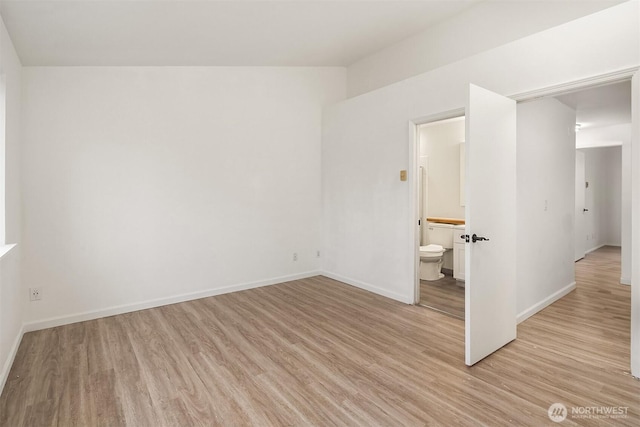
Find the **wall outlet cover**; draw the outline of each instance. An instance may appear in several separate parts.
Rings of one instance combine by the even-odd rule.
[[[36,287],[32,287],[34,288],[29,288],[29,291],[30,301],[34,301],[41,300],[42,298],[42,288]]]

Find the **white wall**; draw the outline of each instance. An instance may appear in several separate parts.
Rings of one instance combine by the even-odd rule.
[[[23,69],[24,140],[23,191],[25,225],[23,260],[24,287],[42,286],[43,301],[26,302],[26,320],[30,329],[302,277],[319,271],[321,199],[321,123],[323,106],[345,98],[345,72],[344,68],[136,67],[27,67]]]
[[[518,1],[483,1],[446,21],[423,32],[361,59],[348,67],[348,96],[355,96],[428,71],[464,58],[530,35],[595,12],[619,3],[624,0],[569,1],[565,0],[548,1],[530,0]]]
[[[628,2],[600,12],[383,88],[342,102],[326,110],[323,129],[323,229],[324,249],[323,268],[328,275],[386,296],[410,303],[413,299],[414,283],[414,245],[413,164],[414,153],[410,152],[411,120],[421,121],[444,112],[463,108],[469,82],[506,95],[517,94],[600,75],[640,65],[639,6],[637,2]],[[404,169],[411,171],[408,182],[398,180],[398,172]],[[529,179],[537,179],[539,173]]]
[[[575,174],[575,128],[576,111],[551,97],[535,101],[520,103],[517,107],[517,269],[517,311],[520,321],[543,308],[557,293],[564,294],[575,287],[574,248]]]
[[[640,272],[640,215],[636,214],[640,211],[640,192],[636,191],[631,192],[632,222],[630,231],[632,252],[631,267],[631,278],[636,277],[635,281],[631,283],[631,373],[635,378],[640,378],[640,288],[639,284]],[[640,72],[635,72],[632,81],[632,140],[634,146],[640,142]],[[628,150],[631,146],[623,146],[623,153],[628,154],[630,158],[631,188],[640,188],[640,149]],[[640,15],[640,9],[636,12]]]
[[[21,65],[5,28],[4,23],[0,21],[0,72],[5,76],[6,98],[6,110],[4,154],[4,227],[5,241],[0,243],[14,243],[18,245],[0,259],[0,392],[5,384],[9,370],[22,335],[23,309],[22,303],[27,294],[21,287],[20,270],[22,217],[21,216],[21,172],[20,168],[21,148],[20,134],[21,122]]]
[[[465,219],[465,208],[460,203],[460,145],[465,139],[465,120],[455,120],[420,126],[420,154],[428,156],[428,189],[427,216]]]
[[[587,239],[586,245],[587,251],[594,250],[604,245],[621,246],[621,164],[622,160],[621,147],[608,147],[606,148],[592,148],[578,150],[585,153],[585,169],[586,179],[589,184],[585,191],[586,208],[590,210],[585,214]]]
[[[631,123],[623,123],[614,125],[589,128],[581,130],[577,133],[576,142],[576,148],[587,148],[611,146],[621,146],[625,141],[630,141],[631,135]]]
[[[622,147],[615,147],[608,150],[608,169],[607,181],[609,185],[609,190],[606,201],[609,211],[609,217],[606,224],[606,237],[605,244],[613,246],[621,246],[622,214]]]
[[[629,139],[624,141],[621,148],[621,166],[622,170],[621,183],[621,275],[620,282],[627,285],[631,285],[633,255],[632,238],[632,199],[633,195],[632,188],[632,140],[630,135]],[[634,145],[638,140],[637,136],[634,136]]]

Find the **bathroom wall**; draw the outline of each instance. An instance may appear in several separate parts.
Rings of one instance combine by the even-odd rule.
[[[519,320],[523,320],[559,297],[567,293],[575,287],[574,251],[575,169],[575,111],[552,97],[530,102],[518,103],[517,108],[517,248],[516,256],[517,292],[517,311]]]
[[[24,155],[23,160],[24,239],[23,270],[25,287],[42,286],[43,300],[26,304],[27,327],[36,328],[284,281],[317,273],[320,269],[321,163],[320,165],[322,107],[345,98],[345,72],[344,68],[266,67],[24,67],[23,72]]]
[[[419,130],[420,144],[420,154],[428,157],[428,197],[426,213],[430,217],[465,218],[465,207],[460,205],[460,144],[465,141],[465,122],[463,117],[462,119],[449,120],[420,126]]]
[[[585,214],[586,224],[586,245],[587,251],[593,250],[605,245],[621,246],[621,176],[622,150],[620,146],[614,147],[579,149],[585,153],[585,169],[586,179],[590,186],[585,191],[586,208],[590,210]]]

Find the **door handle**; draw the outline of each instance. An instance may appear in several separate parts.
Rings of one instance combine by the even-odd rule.
[[[583,212],[588,212],[589,210],[585,208],[584,207]]]
[[[474,243],[478,241],[489,241],[490,239],[483,237],[478,236],[475,234],[474,233],[471,237],[472,242]]]
[[[464,235],[460,235],[460,238],[464,240],[467,244],[470,240],[470,238],[468,234],[462,234]]]

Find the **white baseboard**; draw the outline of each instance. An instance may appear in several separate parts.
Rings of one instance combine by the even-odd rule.
[[[606,244],[602,244],[592,248],[585,251],[585,255],[593,252],[605,246],[607,246]]]
[[[595,251],[603,247],[608,246],[617,247],[621,247],[621,245],[619,244],[604,243],[604,244],[599,245],[590,249],[585,252],[585,255]]]
[[[322,274],[320,271],[311,271],[309,272],[301,273],[273,278],[264,280],[233,285],[225,287],[206,290],[150,300],[129,304],[114,306],[102,309],[84,312],[61,316],[25,323],[23,328],[24,332],[27,332],[44,329],[121,314],[131,312],[167,305],[223,294],[256,288],[296,280],[304,279]]]
[[[621,277],[620,280],[620,284],[625,285],[631,285],[631,279],[629,278]]]
[[[23,326],[21,326],[10,350],[8,356],[3,365],[0,374],[0,393],[2,393],[10,372],[23,336],[25,332],[24,324]]]
[[[532,316],[553,303],[566,295],[575,289],[576,289],[576,282],[572,282],[572,283],[552,294],[546,298],[530,307],[517,315],[517,323],[520,323]]]
[[[413,296],[409,297],[366,283],[353,279],[334,273],[326,271],[322,271],[321,274],[327,277],[347,284],[385,297],[401,302],[408,304],[413,304]]]

